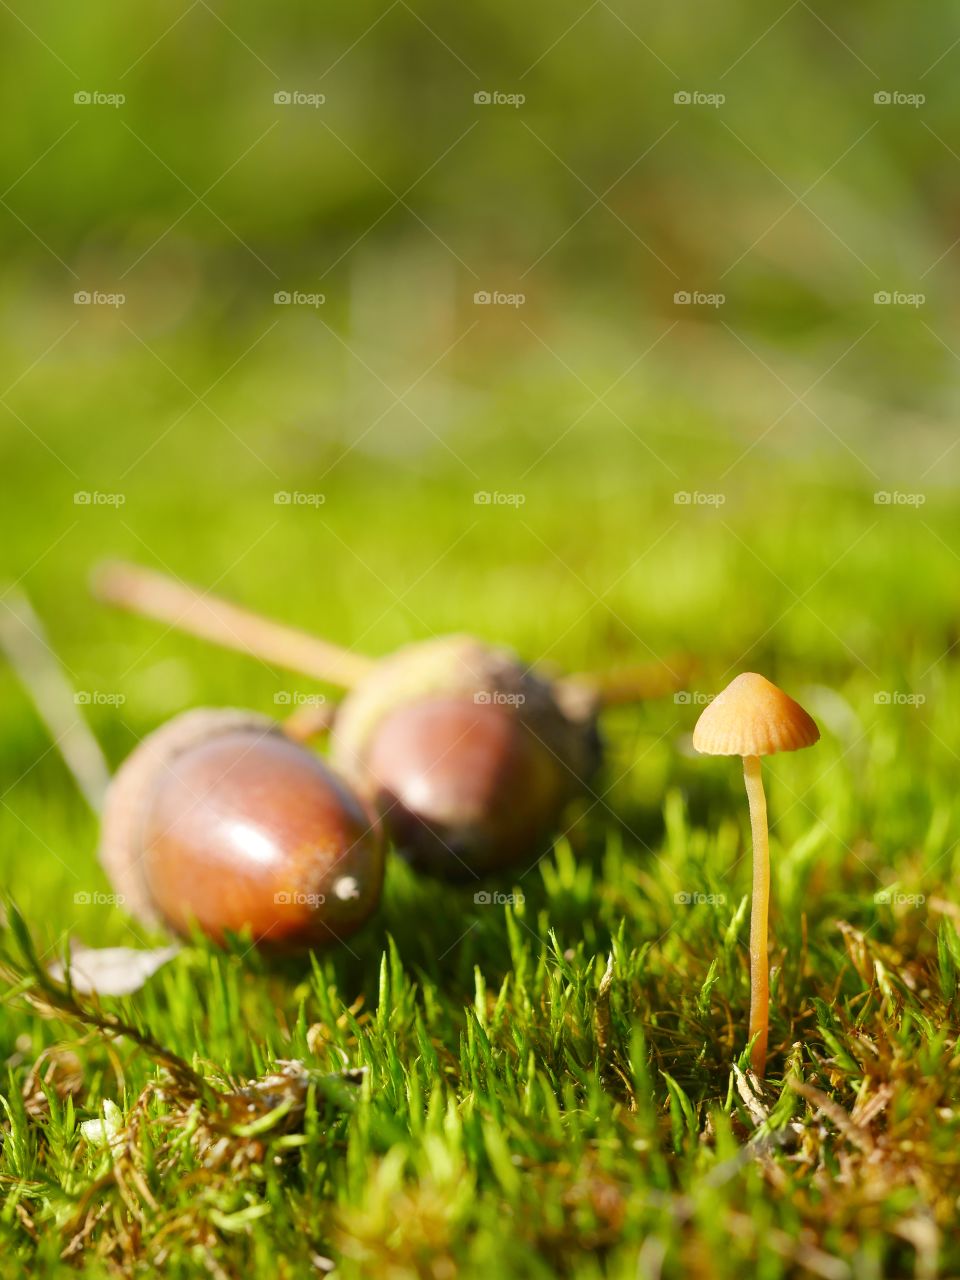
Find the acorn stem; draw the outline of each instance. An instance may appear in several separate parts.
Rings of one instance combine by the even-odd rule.
[[[751,1055],[752,1066],[758,1077],[763,1077],[765,1069],[769,1024],[768,920],[770,880],[769,843],[766,803],[761,773],[761,762],[759,756],[744,756],[743,760],[744,776],[751,821],[753,852],[753,883],[750,942],[751,990],[749,1037],[756,1038]]]
[[[103,565],[94,573],[93,590],[97,598],[134,613],[149,616],[179,630],[324,682],[350,689],[371,671],[374,661],[292,627],[268,619],[163,574],[117,560]]]
[[[686,654],[601,673],[585,672],[559,678],[555,683],[559,686],[577,685],[590,689],[601,707],[611,707],[659,698],[681,690],[691,674],[693,659]]]
[[[284,719],[282,728],[285,735],[295,741],[305,743],[330,731],[335,717],[337,703],[324,702],[320,704],[308,704],[299,707]]]
[[[109,561],[95,569],[92,584],[96,598],[126,610],[164,622],[170,627],[323,682],[350,689],[360,682],[376,664],[374,659],[354,653],[298,629],[274,621],[158,572],[120,561]],[[557,692],[568,689],[575,700],[588,695],[600,707],[623,705],[663,696],[680,688],[693,665],[689,656],[671,660],[680,670],[663,660],[607,673],[581,673],[556,679]],[[304,717],[300,729],[313,724],[318,717]],[[325,727],[320,716],[319,732]]]

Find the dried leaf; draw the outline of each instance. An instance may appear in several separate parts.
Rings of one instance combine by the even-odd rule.
[[[180,949],[176,943],[165,947],[147,950],[120,947],[96,949],[92,948],[73,951],[70,956],[69,973],[73,987],[77,993],[116,996],[128,995],[140,989],[153,974],[176,955]],[[66,966],[58,961],[49,967],[48,972],[56,982],[66,981]]]

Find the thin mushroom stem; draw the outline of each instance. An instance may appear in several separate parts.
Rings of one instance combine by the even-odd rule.
[[[753,884],[750,941],[751,993],[749,1028],[750,1039],[756,1038],[751,1055],[752,1066],[757,1076],[762,1078],[765,1069],[769,1024],[768,917],[770,882],[769,843],[766,801],[762,781],[760,756],[744,756],[743,760],[745,785],[748,799],[752,833],[753,855]]]

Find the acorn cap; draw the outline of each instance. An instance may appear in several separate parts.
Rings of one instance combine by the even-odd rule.
[[[808,747],[819,740],[820,734],[816,723],[800,705],[762,675],[748,672],[736,677],[703,711],[693,732],[693,746],[700,753],[717,755],[761,756]]]
[[[481,704],[495,703],[508,709],[555,755],[571,781],[588,778],[598,763],[595,722],[599,703],[593,690],[568,689],[541,677],[509,650],[487,644],[468,635],[450,635],[410,644],[378,662],[371,673],[350,691],[337,710],[332,737],[332,761],[355,784],[365,776],[367,750],[378,727],[386,717],[402,706],[435,696],[461,697]]]

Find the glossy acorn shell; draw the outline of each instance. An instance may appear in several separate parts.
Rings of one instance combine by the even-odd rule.
[[[419,868],[452,879],[470,879],[504,868],[534,861],[557,828],[569,791],[555,761],[508,706],[480,704],[462,696],[430,696],[401,706],[382,720],[371,740],[366,760],[369,791],[400,853]]]
[[[451,636],[410,646],[387,659],[343,701],[333,727],[333,759],[359,792],[376,806],[396,848],[417,867],[450,879],[470,879],[505,868],[531,865],[560,827],[564,807],[592,773],[600,757],[594,705],[587,698],[575,708],[562,706],[553,685],[520,662],[512,653],[464,636]]]
[[[352,935],[377,907],[383,880],[383,849],[377,822],[352,789],[315,755],[285,737],[271,721],[242,712],[201,710],[185,714],[150,736],[119,770],[107,798],[101,856],[115,885],[134,914],[151,923],[162,921],[177,933],[187,933],[194,924],[214,940],[248,928],[255,942],[279,949],[329,946]]]

